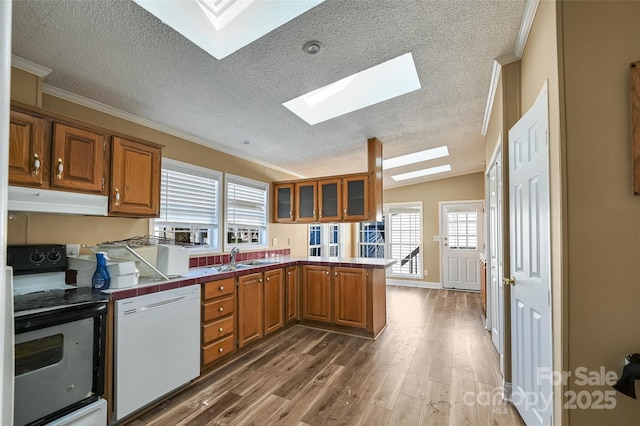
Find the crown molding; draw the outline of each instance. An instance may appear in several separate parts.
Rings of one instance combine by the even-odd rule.
[[[275,165],[253,158],[249,158],[238,152],[210,141],[198,137],[192,134],[178,130],[172,127],[130,113],[82,96],[44,83],[43,88],[43,93],[74,103],[147,127],[167,134],[199,144],[204,146],[272,169],[284,173],[289,174],[298,178],[305,178],[307,177],[299,174]]]
[[[494,60],[487,99],[481,131],[481,136],[486,136],[489,121],[493,106],[496,91],[502,66],[521,59],[533,22],[540,0],[528,0],[526,4],[522,22],[518,34],[513,54],[505,55]]]
[[[12,55],[11,60],[11,66],[25,71],[35,75],[39,77],[44,78],[48,76],[53,70],[27,60],[16,55]]]

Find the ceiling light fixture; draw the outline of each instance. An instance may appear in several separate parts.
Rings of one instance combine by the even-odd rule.
[[[449,154],[447,146],[441,146],[435,148],[400,156],[384,160],[383,161],[383,169],[387,170],[393,168],[425,161],[448,156]]]
[[[451,167],[448,163],[447,165],[438,166],[426,169],[410,172],[392,176],[391,177],[393,180],[398,181],[406,180],[430,175],[444,172],[451,171]]]
[[[315,55],[319,53],[320,53],[323,48],[323,44],[321,42],[317,41],[313,40],[315,41],[310,41],[306,43],[303,47],[303,50],[307,53],[311,55]]]
[[[308,123],[312,125],[358,110],[416,90],[421,88],[414,61],[411,53],[407,53],[367,69],[283,103],[284,106]]]

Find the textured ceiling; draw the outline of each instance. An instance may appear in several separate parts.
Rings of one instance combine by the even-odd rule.
[[[460,1],[450,0],[329,0],[220,61],[216,60],[131,1],[115,0],[28,0],[13,2],[13,54],[53,70],[44,83],[195,136],[197,140],[219,150],[308,177],[366,171],[366,139],[375,136],[383,143],[384,159],[447,144],[451,157],[391,170],[395,173],[450,163],[452,172],[402,182],[408,184],[484,170],[484,137],[480,135],[494,58],[513,52],[525,7],[525,0]],[[407,52],[412,52],[423,89],[311,126],[283,107],[281,103]],[[316,57],[303,53],[302,46],[309,40],[321,40],[325,49]],[[384,187],[398,186],[385,170]]]

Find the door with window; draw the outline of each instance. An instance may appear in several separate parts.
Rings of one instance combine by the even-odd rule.
[[[441,236],[442,282],[444,288],[463,290],[480,290],[480,273],[479,256],[482,249],[484,240],[483,233],[484,210],[482,201],[470,201],[466,202],[441,203]]]

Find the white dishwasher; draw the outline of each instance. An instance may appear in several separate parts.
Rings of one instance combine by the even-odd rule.
[[[200,371],[200,284],[115,301],[115,419],[119,420],[197,377]]]

